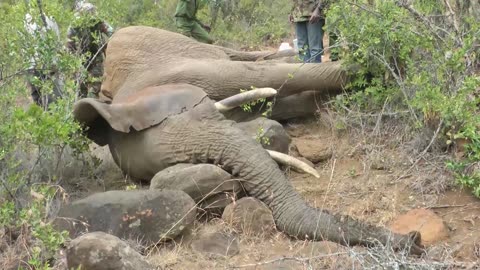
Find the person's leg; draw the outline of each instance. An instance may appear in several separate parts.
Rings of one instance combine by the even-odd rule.
[[[296,22],[295,24],[297,41],[299,52],[300,59],[304,62],[308,61],[310,58],[310,53],[308,37],[307,26],[308,22]]]
[[[90,66],[88,70],[87,87],[87,96],[98,98],[98,97],[101,87],[103,72],[103,55],[98,55],[97,57]]]
[[[323,27],[325,23],[325,19],[322,19],[316,23],[313,24],[309,23],[307,25],[308,39],[310,51],[310,54],[312,58],[310,62],[316,63],[320,63],[322,60],[321,61],[321,57],[323,54]]]
[[[193,22],[192,21],[182,17],[176,17],[175,19],[175,23],[177,28],[179,32],[180,33],[186,36],[191,37],[192,37]]]
[[[211,44],[214,42],[214,41],[209,34],[198,22],[194,22],[193,25],[192,29],[191,34],[193,38],[200,42]]]
[[[29,88],[32,99],[38,106],[42,106],[42,102],[41,98],[40,87],[36,84],[41,80],[40,75],[41,75],[37,70],[33,69],[32,69],[28,71],[27,79],[26,81]]]

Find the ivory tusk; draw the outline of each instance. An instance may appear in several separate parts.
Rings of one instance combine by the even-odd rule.
[[[215,103],[215,107],[221,112],[225,112],[246,103],[254,101],[259,99],[273,96],[277,94],[276,90],[272,88],[259,88],[252,90],[248,91],[232,96],[222,100]]]
[[[277,162],[282,164],[291,166],[301,170],[316,177],[316,178],[320,178],[320,176],[316,170],[304,162],[298,159],[293,157],[276,151],[268,150],[266,151],[269,153],[273,160]]]

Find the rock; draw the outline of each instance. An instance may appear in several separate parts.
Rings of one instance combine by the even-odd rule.
[[[292,141],[296,146],[298,150],[300,155],[304,157],[310,161],[314,163],[322,162],[331,158],[333,153],[332,152],[331,145],[316,141],[312,139],[304,139],[296,138]]]
[[[229,224],[236,230],[244,233],[258,236],[270,234],[274,232],[276,227],[271,210],[263,203],[251,197],[245,197],[231,204],[226,207],[222,216],[222,219]]]
[[[194,251],[201,253],[218,255],[225,256],[232,256],[238,254],[240,251],[238,237],[230,233],[224,232],[219,231],[210,233],[202,234],[197,239],[192,242],[191,246]]]
[[[121,270],[154,269],[141,255],[120,239],[118,237],[101,232],[93,232],[81,236],[73,240],[72,241],[67,249],[67,261],[68,269],[97,270]]]
[[[419,231],[421,234],[422,244],[427,246],[446,239],[448,236],[448,229],[441,218],[432,211],[427,209],[414,209],[396,218],[391,222],[389,227],[393,232],[403,234],[407,234],[412,231]]]
[[[243,189],[239,181],[233,180],[231,175],[219,167],[211,164],[178,164],[158,172],[151,181],[150,189],[170,189],[181,190],[188,194],[197,203],[204,199],[199,207],[207,210],[223,209],[235,199],[243,196]]]
[[[194,222],[196,214],[195,202],[184,191],[172,190],[137,190],[133,191],[112,191],[94,194],[65,206],[61,209],[55,224],[58,229],[69,231],[72,238],[81,233],[92,231],[101,231],[112,234],[125,239],[131,238],[140,239],[146,244],[156,243],[160,240],[174,238],[180,234]]]
[[[291,139],[284,129],[282,125],[275,121],[263,117],[259,117],[255,119],[247,122],[242,122],[234,124],[236,127],[242,130],[251,137],[261,143],[265,149],[272,150],[288,154],[289,144],[291,143]]]

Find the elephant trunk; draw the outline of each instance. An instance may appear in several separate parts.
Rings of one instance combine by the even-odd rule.
[[[175,74],[156,73],[156,81],[172,83],[188,83],[202,88],[212,100],[221,100],[240,93],[240,89],[248,89],[252,86],[259,88],[270,87],[276,89],[280,97],[292,95],[311,90],[330,95],[341,93],[343,86],[349,81],[346,68],[342,66],[341,62],[331,62],[316,64],[293,64],[261,62],[245,62],[218,60],[209,62],[202,60],[194,60],[185,63]]]
[[[386,244],[392,240],[394,245],[403,247],[408,245],[410,237],[403,235],[397,235],[384,228],[366,224],[347,216],[332,214],[327,211],[310,207],[299,195],[268,153],[253,140],[245,136],[241,131],[234,128],[226,127],[224,123],[211,121],[200,122],[194,121],[188,121],[176,125],[186,127],[181,136],[175,136],[173,144],[181,145],[175,153],[177,157],[183,156],[184,160],[177,160],[177,162],[214,162],[236,177],[244,179],[243,185],[248,194],[264,202],[272,211],[277,227],[289,235],[301,239],[334,241],[346,245],[369,245],[378,242]],[[185,141],[185,137],[191,138]],[[196,129],[192,133],[192,128]]]

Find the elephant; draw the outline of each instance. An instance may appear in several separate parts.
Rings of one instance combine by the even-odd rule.
[[[278,90],[278,104],[283,97],[299,94],[305,91],[316,92],[318,96],[322,96],[341,93],[344,84],[349,81],[348,68],[342,66],[341,61],[318,64],[285,63],[274,61],[280,58],[294,55],[293,51],[270,52],[266,51],[254,52],[244,52],[218,46],[201,43],[182,35],[164,30],[145,26],[130,26],[119,30],[110,38],[106,51],[106,57],[104,67],[104,77],[101,89],[101,99],[108,101],[113,99],[117,95],[128,96],[147,87],[165,84],[185,83],[200,87],[207,93],[209,98],[217,101],[239,93],[241,89],[271,87]],[[316,111],[317,107],[314,98],[305,99],[305,95],[299,95],[300,102],[296,102],[291,98],[287,101],[299,108],[291,110],[285,114],[273,107],[272,119],[276,120],[289,118]],[[306,100],[309,105],[304,108],[302,104]]]
[[[285,158],[262,148],[260,143],[248,136],[221,113],[253,98],[266,97],[276,93],[275,89],[261,89],[240,94],[216,102],[200,87],[188,84],[176,83],[148,87],[127,95],[120,92],[109,102],[97,99],[87,98],[77,101],[74,106],[74,118],[84,126],[87,137],[100,145],[108,145],[114,160],[123,172],[138,180],[149,181],[158,172],[175,164],[184,163],[198,164],[205,163],[218,165],[237,179],[243,179],[242,186],[249,196],[254,197],[265,203],[272,211],[277,228],[292,237],[299,239],[334,241],[346,245],[357,245],[390,244],[396,249],[406,249],[413,253],[418,254],[422,252],[421,237],[418,232],[412,232],[406,235],[396,234],[385,228],[370,225],[345,215],[335,214],[323,209],[313,208],[299,195],[274,160]]]

